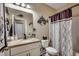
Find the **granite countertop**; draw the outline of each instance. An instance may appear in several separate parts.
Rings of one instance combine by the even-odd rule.
[[[25,40],[21,39],[19,40],[15,40],[8,42],[7,48],[8,47],[9,48],[19,46],[29,44],[37,42],[40,42],[40,40],[36,38],[30,38]]]

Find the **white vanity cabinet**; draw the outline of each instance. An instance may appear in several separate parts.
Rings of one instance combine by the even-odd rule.
[[[15,55],[12,56],[30,56],[29,52],[27,51],[19,53]]]
[[[40,42],[36,42],[32,43],[21,45],[10,48],[4,51],[6,52],[4,53],[6,57],[7,55],[10,56],[40,56],[40,52],[41,44]]]
[[[40,48],[38,46],[37,48],[31,49],[30,52],[30,56],[40,56]]]

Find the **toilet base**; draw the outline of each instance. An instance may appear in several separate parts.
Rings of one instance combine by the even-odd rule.
[[[53,55],[51,55],[47,53],[46,52],[45,56],[59,56],[59,54]]]
[[[47,52],[45,55],[46,56],[50,56]]]

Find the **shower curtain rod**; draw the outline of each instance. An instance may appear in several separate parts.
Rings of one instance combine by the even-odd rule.
[[[79,4],[75,4],[77,5],[74,5],[68,8],[67,9],[71,8],[71,9],[77,6],[79,6]],[[66,9],[65,9],[61,11],[54,14],[54,15],[66,10]],[[51,17],[50,15],[49,18]],[[52,16],[53,16],[53,15],[52,14]]]
[[[75,5],[70,7],[71,9],[77,6],[79,6],[79,4],[77,4]]]

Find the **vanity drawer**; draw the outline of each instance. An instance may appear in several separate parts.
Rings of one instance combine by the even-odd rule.
[[[41,43],[39,42],[35,42],[37,43],[34,43],[26,45],[26,50],[35,48],[40,47],[41,47]]]
[[[12,48],[11,49],[11,55],[15,55],[22,52],[26,51],[26,45],[22,45],[24,46],[20,46]]]

